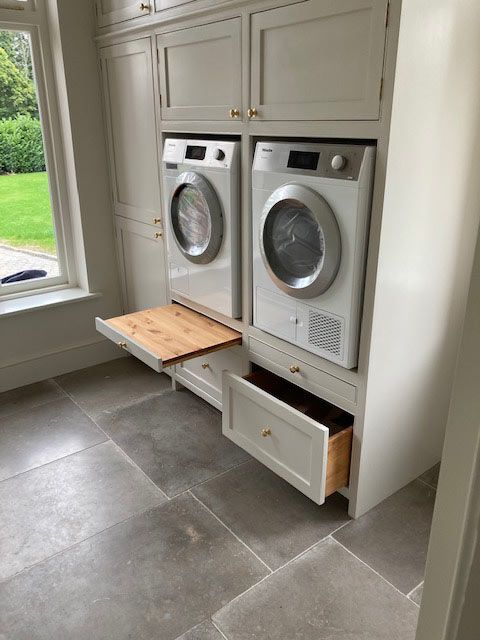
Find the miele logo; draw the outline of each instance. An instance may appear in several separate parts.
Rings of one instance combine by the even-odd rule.
[[[273,151],[273,149],[271,148],[262,148],[263,153],[264,152],[267,152],[272,153]]]
[[[176,148],[176,143],[169,143],[168,146],[170,148]]]

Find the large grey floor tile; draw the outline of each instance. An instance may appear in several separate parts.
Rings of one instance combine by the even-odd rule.
[[[329,538],[225,607],[213,616],[214,621],[230,640],[362,640],[414,640],[418,609],[410,600],[400,594],[366,566],[355,558],[333,540]]]
[[[422,580],[424,575],[428,543],[435,498],[435,490],[416,480],[393,495],[358,520],[353,521],[333,536],[404,593],[408,593]]]
[[[438,481],[440,468],[440,463],[439,463],[433,467],[420,476],[420,479],[424,482],[435,488],[437,488]]]
[[[207,403],[186,390],[169,392],[140,402],[104,417],[98,423],[110,436],[145,472],[154,481],[170,496],[174,496],[197,484],[210,478],[248,459],[251,457],[221,434],[221,414]]]
[[[158,374],[148,367],[133,357],[119,359],[64,375],[55,379],[58,383],[89,415],[95,419],[100,416],[131,404],[152,395],[171,389],[171,379],[165,374]]]
[[[107,442],[4,481],[0,483],[0,580],[8,577],[37,562],[129,517],[133,514],[163,502],[165,498],[151,482],[117,450],[113,443]]]
[[[97,427],[69,398],[65,398],[33,408],[20,411],[0,419],[0,480],[39,466],[106,440],[106,436]]]
[[[18,411],[31,408],[64,397],[64,393],[53,380],[47,380],[42,382],[36,383],[8,391],[0,394],[0,418]]]
[[[216,610],[263,577],[266,571],[259,561],[192,497],[186,495],[109,529],[7,581],[0,585],[0,635],[11,640],[172,640],[207,618]]]
[[[176,640],[223,640],[223,637],[215,627],[210,621],[205,621],[192,629],[183,634]]]
[[[193,489],[193,493],[206,505],[274,570],[329,534],[342,525],[349,521],[347,500],[338,494],[334,494],[320,507],[254,459],[222,475]]]

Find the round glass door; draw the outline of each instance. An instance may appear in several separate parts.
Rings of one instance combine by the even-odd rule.
[[[203,176],[193,172],[186,172],[178,176],[176,187],[171,199],[170,212],[170,218],[174,237],[181,252],[190,262],[205,264],[211,262],[217,255],[221,246],[223,235],[223,218],[220,204],[213,188]]]
[[[319,295],[327,290],[335,278],[340,264],[341,250],[340,234],[334,214],[326,202],[320,195],[308,188],[300,185],[285,185],[273,193],[266,203],[260,226],[260,245],[263,261],[271,278],[281,290],[296,298],[311,298]]]

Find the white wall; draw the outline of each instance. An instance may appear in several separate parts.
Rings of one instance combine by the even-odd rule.
[[[470,290],[467,312],[449,416],[426,568],[426,578],[417,634],[417,640],[476,640],[480,637],[480,392],[480,242],[479,238]]]
[[[446,421],[454,366],[464,311],[480,208],[479,174],[480,158],[480,3],[476,0],[403,0],[394,96],[377,280],[375,295],[371,345],[357,498],[352,510],[357,517],[439,460]]]
[[[11,317],[0,318],[0,391],[117,356],[115,349],[94,330],[94,317],[98,315],[106,317],[120,313],[120,303],[115,255],[111,204],[104,135],[99,75],[94,40],[94,15],[91,2],[67,0],[49,1],[52,40],[56,61],[56,71],[61,99],[62,129],[67,150],[66,161],[69,172],[69,196],[76,252],[76,260],[80,287],[93,292],[101,292],[101,296],[92,300],[72,303],[52,309],[33,311]],[[63,64],[59,57],[60,48],[63,52]]]

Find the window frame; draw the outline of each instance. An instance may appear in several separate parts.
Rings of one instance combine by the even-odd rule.
[[[75,286],[76,280],[73,241],[70,223],[70,217],[63,148],[61,120],[58,105],[54,70],[45,8],[35,7],[34,0],[27,0],[29,6],[37,10],[19,13],[18,9],[0,9],[0,30],[8,30],[21,31],[30,35],[32,59],[44,148],[53,222],[55,230],[57,257],[61,275],[5,285],[0,285],[0,301],[21,296],[34,295],[42,292]]]

